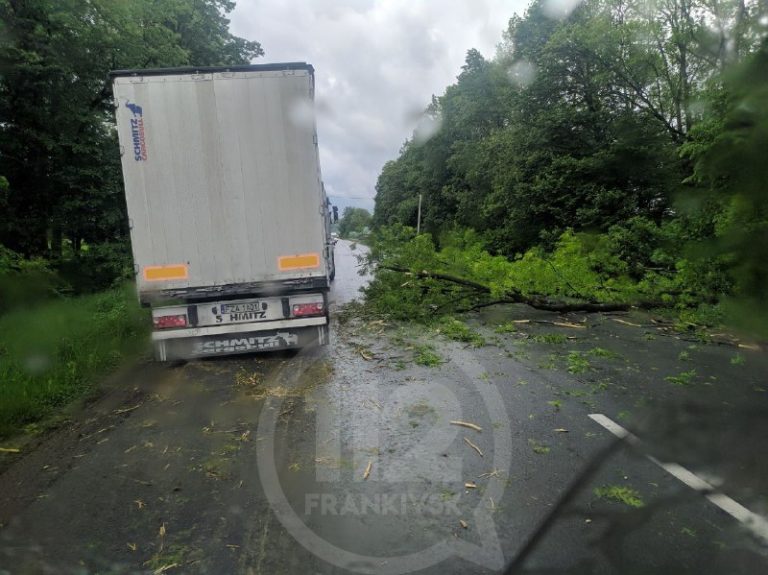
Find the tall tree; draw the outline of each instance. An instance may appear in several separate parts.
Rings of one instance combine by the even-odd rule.
[[[339,234],[343,237],[347,237],[351,234],[362,234],[371,224],[371,213],[363,208],[351,207],[346,207],[339,222]]]

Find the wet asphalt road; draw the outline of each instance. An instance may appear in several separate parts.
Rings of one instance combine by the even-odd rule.
[[[487,341],[477,349],[416,327],[365,321],[350,313],[336,313],[331,345],[321,350],[197,361],[174,367],[143,364],[108,383],[105,394],[0,476],[0,573],[496,573],[538,536],[519,573],[768,573],[767,544],[737,520],[647,458],[646,451],[663,461],[678,463],[712,482],[723,481],[723,492],[753,512],[768,514],[768,465],[763,451],[768,434],[768,359],[766,353],[682,337],[644,315],[561,316],[512,306],[487,310],[468,321]],[[336,308],[357,296],[356,251],[343,241],[336,248],[338,273],[332,298]],[[596,460],[615,437],[588,415],[600,414],[636,433],[643,443]],[[579,484],[567,504],[557,504],[574,480]],[[594,475],[580,475],[593,462]],[[450,421],[471,422],[480,431]],[[539,527],[554,512],[546,532]]]

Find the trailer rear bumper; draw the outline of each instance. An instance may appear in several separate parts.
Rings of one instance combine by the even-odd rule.
[[[155,358],[160,361],[165,361],[260,352],[328,344],[328,322],[326,317],[317,317],[298,320],[291,320],[222,326],[214,328],[198,328],[152,333]]]

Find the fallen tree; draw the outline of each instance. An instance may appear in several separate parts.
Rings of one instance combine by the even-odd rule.
[[[475,293],[469,293],[457,299],[464,299],[474,296],[480,299],[492,298],[487,301],[481,301],[459,311],[465,312],[499,304],[521,303],[536,309],[561,313],[576,312],[604,312],[627,311],[633,308],[646,309],[673,307],[671,303],[659,300],[641,300],[629,303],[617,302],[573,301],[562,301],[539,295],[526,295],[517,290],[508,290],[501,297],[492,299],[493,290],[487,285],[465,278],[444,273],[425,270],[415,271],[400,266],[382,265],[379,268],[422,279],[438,280],[471,289]]]
[[[685,323],[717,323],[719,310],[715,294],[697,288],[701,284],[691,281],[699,269],[684,261],[668,259],[667,263],[638,271],[621,258],[605,236],[564,232],[551,251],[536,247],[510,258],[489,252],[474,232],[458,230],[441,235],[439,248],[429,234],[414,235],[414,230],[400,225],[377,230],[369,244],[369,252],[360,255],[363,269],[374,277],[365,288],[366,305],[371,312],[403,320],[430,321],[440,315],[469,311],[498,304],[523,304],[535,309],[559,313],[578,312],[623,312],[633,309],[674,309]]]

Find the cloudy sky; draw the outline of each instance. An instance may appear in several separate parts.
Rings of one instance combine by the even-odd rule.
[[[316,72],[316,96],[322,169],[328,193],[340,207],[352,204],[372,209],[375,183],[383,163],[396,157],[403,142],[410,137],[420,114],[430,101],[432,94],[441,94],[459,73],[467,50],[474,47],[487,57],[491,58],[510,17],[516,12],[522,14],[529,0],[238,0],[237,8],[231,15],[233,34],[261,42],[267,55],[260,62],[305,61],[314,65]]]

